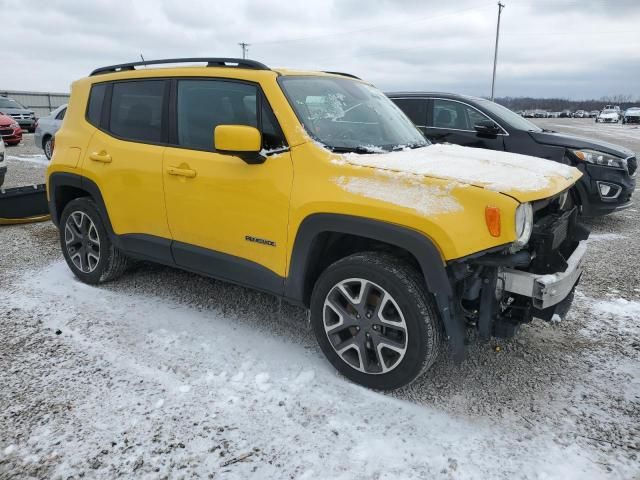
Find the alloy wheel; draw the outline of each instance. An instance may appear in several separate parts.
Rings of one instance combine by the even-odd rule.
[[[408,334],[404,315],[392,295],[383,288],[369,280],[358,278],[351,278],[342,281],[335,285],[326,296],[323,309],[323,324],[328,340],[338,356],[351,367],[366,374],[384,374],[396,368],[404,358],[408,345]]]
[[[100,241],[97,229],[91,218],[85,213],[81,211],[74,211],[68,217],[65,224],[65,246],[69,257],[74,265],[83,273],[92,273],[96,268],[100,259]]]
[[[44,149],[46,157],[49,159],[51,159],[53,151],[52,145],[52,141],[51,139],[47,139],[44,145]]]

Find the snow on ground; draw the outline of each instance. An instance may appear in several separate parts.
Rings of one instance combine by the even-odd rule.
[[[136,471],[168,475],[184,464],[184,473],[227,472],[226,478],[244,478],[253,473],[259,478],[489,478],[500,472],[501,476],[528,478],[598,478],[603,473],[591,459],[596,455],[587,448],[555,443],[548,431],[532,436],[527,429],[505,420],[499,424],[482,419],[449,414],[361,388],[337,377],[321,356],[287,340],[250,328],[228,315],[175,304],[160,297],[119,292],[84,285],[75,280],[63,262],[59,262],[27,276],[15,286],[7,308],[42,320],[42,329],[62,332],[55,339],[58,346],[82,356],[98,377],[108,375],[108,384],[93,386],[90,378],[67,379],[54,364],[46,373],[49,382],[66,384],[70,413],[62,420],[55,412],[44,413],[37,426],[21,444],[0,444],[4,456],[25,464],[48,459],[53,466],[53,475],[65,477],[87,468],[86,458],[93,478],[113,478],[114,474]],[[177,449],[169,463],[165,451]],[[122,454],[118,460],[112,452],[120,446]],[[227,461],[243,457],[240,461],[226,465]],[[14,412],[9,398],[8,411]]]
[[[21,154],[16,156],[12,155],[7,155],[7,160],[16,161],[35,163],[41,165],[48,166],[49,161],[44,154]]]

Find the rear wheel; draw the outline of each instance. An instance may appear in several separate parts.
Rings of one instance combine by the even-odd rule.
[[[385,390],[395,389],[411,383],[435,362],[441,349],[442,340],[441,325],[430,297],[424,288],[424,280],[418,271],[403,260],[385,253],[368,252],[351,255],[334,263],[323,272],[315,285],[311,301],[311,319],[315,335],[324,354],[337,370],[351,380],[370,388]]]
[[[126,269],[128,262],[128,258],[112,244],[105,228],[101,217],[93,201],[87,196],[70,201],[63,211],[60,221],[59,230],[60,239],[63,255],[69,267],[77,278],[88,284],[96,284],[113,280],[120,276]]]
[[[49,136],[47,136],[43,142],[43,149],[46,156],[49,160],[51,159],[53,151],[53,138]]]

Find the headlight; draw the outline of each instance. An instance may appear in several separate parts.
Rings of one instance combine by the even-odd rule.
[[[19,124],[17,123],[13,123],[9,125],[9,127],[15,129],[19,127]]]
[[[530,203],[523,203],[518,206],[515,213],[516,239],[515,246],[521,247],[527,244],[531,236],[533,224],[533,210]]]
[[[592,150],[582,149],[580,150],[570,150],[578,159],[592,164],[617,168],[624,168],[624,160],[616,156]]]

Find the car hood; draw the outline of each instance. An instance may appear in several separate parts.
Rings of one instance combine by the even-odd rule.
[[[575,149],[591,149],[625,158],[634,155],[634,152],[624,147],[617,145],[597,140],[596,141],[586,138],[554,132],[528,132],[537,143],[549,145],[558,146]]]
[[[368,154],[348,153],[340,155],[342,161],[348,164],[395,172],[401,175],[414,175],[451,180],[457,183],[471,185],[503,193],[523,202],[532,201],[550,197],[568,188],[583,175],[575,168],[555,162],[534,157],[504,152],[446,144],[435,144],[420,148],[380,154]]]
[[[34,113],[32,110],[16,108],[6,108],[4,107],[0,109],[1,112],[5,114],[29,114]]]
[[[640,116],[640,110],[636,110],[628,112],[627,113],[626,111],[624,115],[628,117],[629,116]]]
[[[15,121],[12,117],[2,114],[0,114],[0,125],[6,126],[7,125],[15,123]]]

